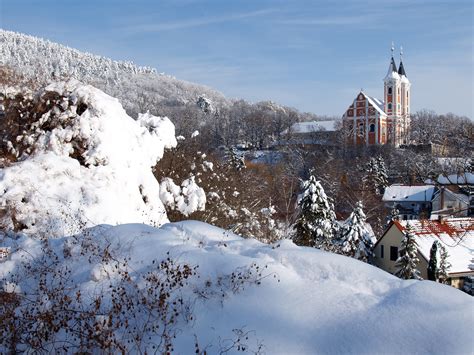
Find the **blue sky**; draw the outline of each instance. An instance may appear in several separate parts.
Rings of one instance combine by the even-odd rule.
[[[46,38],[82,50],[121,60],[131,60],[140,65],[147,65],[178,78],[211,86],[229,97],[255,101],[268,99],[314,113],[340,116],[361,88],[371,95],[382,99],[384,77],[388,68],[391,42],[404,47],[404,65],[412,85],[412,111],[427,107],[441,113],[451,112],[473,118],[474,79],[473,26],[474,11],[472,1],[405,0],[397,1],[378,0],[292,1],[169,0],[141,1],[100,1],[0,0],[0,27]]]

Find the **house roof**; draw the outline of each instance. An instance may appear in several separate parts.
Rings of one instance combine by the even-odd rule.
[[[469,204],[469,196],[460,193],[456,193],[452,191],[447,188],[443,188],[445,195],[449,195],[453,198],[460,201],[461,202],[467,204]],[[433,200],[441,198],[441,195],[442,191],[439,191],[438,195],[437,193]]]
[[[427,202],[432,200],[435,188],[434,186],[430,185],[411,186],[394,184],[386,188],[382,200],[385,202]]]
[[[443,221],[424,220],[396,221],[393,222],[397,229],[404,232],[409,224],[416,239],[419,252],[426,260],[430,260],[430,250],[434,241],[438,241],[445,247],[449,255],[447,260],[451,263],[450,274],[459,273],[472,272],[469,266],[472,264],[474,245],[474,218],[451,218]]]
[[[474,185],[474,173],[462,173],[462,174],[440,175],[437,180],[439,184],[446,185],[452,184],[461,185]]]
[[[290,133],[299,134],[309,133],[313,132],[322,131],[336,131],[335,125],[337,121],[332,120],[328,121],[319,121],[299,122],[292,125],[290,129]],[[288,134],[288,128],[281,133],[282,134]]]

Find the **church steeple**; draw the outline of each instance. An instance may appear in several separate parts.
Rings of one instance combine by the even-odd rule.
[[[403,53],[403,49],[404,48],[400,47],[400,63],[398,71],[398,74],[401,76],[405,76],[406,78],[406,73],[404,68],[402,60]],[[392,59],[393,61],[393,57],[392,55]]]
[[[400,79],[397,68],[397,66],[395,62],[393,54],[394,50],[394,45],[392,41],[391,52],[391,59],[386,77],[385,77],[384,81],[391,81]]]

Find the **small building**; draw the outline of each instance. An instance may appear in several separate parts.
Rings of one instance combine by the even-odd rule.
[[[430,220],[393,221],[374,247],[374,257],[373,261],[376,266],[390,273],[395,273],[395,262],[399,255],[399,248],[404,237],[404,233],[409,223],[415,237],[418,247],[418,257],[420,261],[418,265],[418,269],[423,279],[428,279],[427,270],[430,257],[430,252],[433,242],[437,241],[446,248],[449,255],[448,260],[451,266],[448,272],[449,281],[451,285],[457,288],[462,288],[465,278],[474,276],[474,272],[471,268],[474,246],[474,218],[450,218],[452,219]]]
[[[432,201],[432,218],[435,216],[444,216],[463,217],[467,217],[470,213],[470,203],[469,196],[465,194],[461,193],[456,193],[445,187],[441,186],[435,195]]]
[[[329,120],[325,121],[317,121],[299,122],[295,123],[288,129],[281,132],[281,136],[286,144],[311,145],[339,145],[339,142],[337,138],[339,130],[337,126],[339,122],[334,120]]]
[[[398,218],[404,220],[410,220],[422,218],[429,218],[432,210],[432,201],[435,191],[435,187],[432,185],[407,185],[395,184],[386,188],[382,200],[385,205],[385,207],[391,210],[398,209]]]

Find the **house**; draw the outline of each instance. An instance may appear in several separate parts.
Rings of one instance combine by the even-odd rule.
[[[401,144],[408,144],[407,139],[410,126],[410,106],[411,84],[407,77],[402,60],[402,51],[400,51],[400,62],[398,70],[393,57],[394,48],[392,44],[392,54],[388,72],[384,79],[384,100],[377,99],[368,95],[361,90],[343,115],[343,126],[346,137],[346,143],[353,145],[377,145],[390,144],[398,148]]]
[[[337,138],[339,130],[338,127],[338,121],[330,120],[325,121],[317,121],[299,122],[295,123],[288,129],[284,130],[281,134],[286,144],[324,145],[339,145],[339,142]]]
[[[439,186],[440,190],[443,188],[450,191],[450,192],[455,193],[460,201],[461,205],[464,205],[467,198],[469,207],[468,208],[467,215],[471,216],[474,215],[474,173],[470,172],[463,172],[465,173],[451,174],[443,174],[439,175],[436,181],[428,180],[424,182],[430,184]],[[437,205],[440,206],[441,204]]]
[[[470,215],[470,203],[469,196],[465,194],[461,193],[456,193],[452,191],[447,187],[441,186],[435,195],[432,201],[432,213],[431,217],[444,216],[466,217]]]
[[[429,218],[432,208],[432,201],[435,190],[435,186],[431,185],[407,185],[395,184],[386,188],[382,199],[386,207],[391,210],[398,209],[398,218],[404,220],[420,219],[420,217]]]
[[[451,219],[429,220],[393,221],[374,247],[374,257],[373,261],[376,266],[392,274],[396,271],[395,266],[395,262],[399,255],[399,248],[404,237],[404,233],[409,223],[418,245],[418,257],[420,261],[418,265],[419,270],[423,279],[428,279],[427,270],[430,257],[430,250],[434,241],[437,241],[446,248],[449,255],[448,260],[451,266],[448,272],[449,281],[451,285],[458,288],[462,288],[465,278],[474,276],[474,271],[471,266],[473,257],[474,245],[474,218],[449,218]]]

